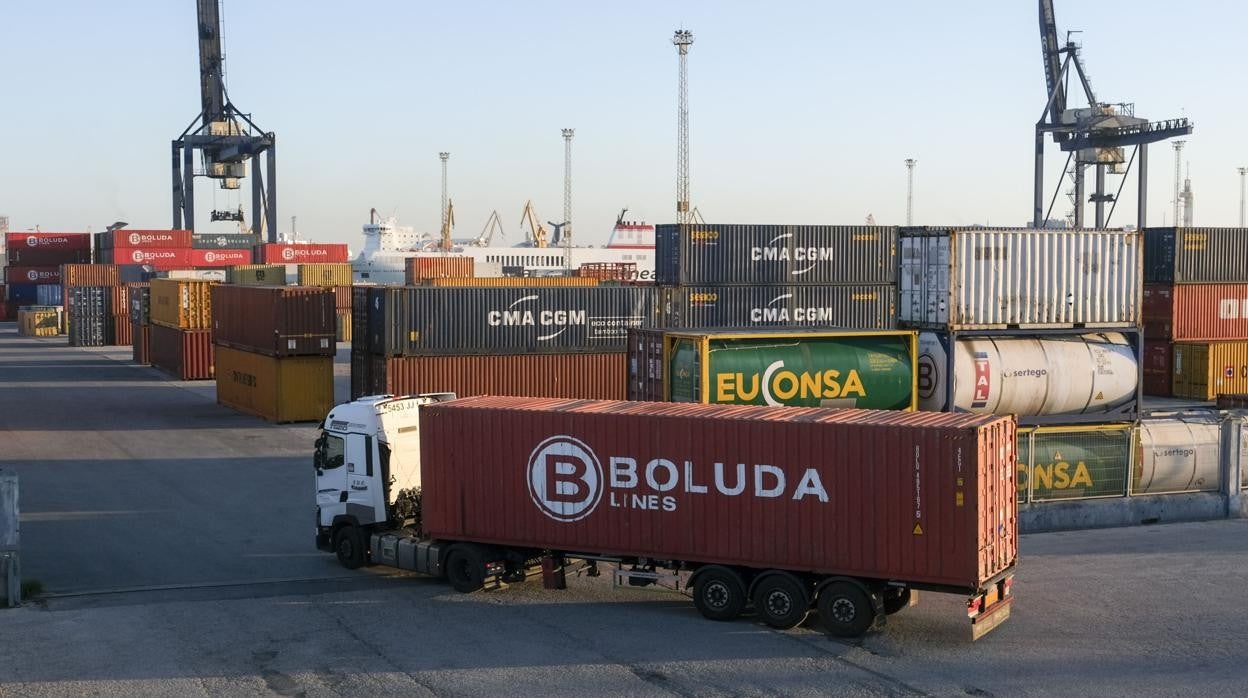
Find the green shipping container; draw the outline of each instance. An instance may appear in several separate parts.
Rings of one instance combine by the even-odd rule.
[[[1131,465],[1134,428],[1130,425],[1100,425],[1096,426],[1042,427],[1018,430],[1017,481],[1019,502],[1061,500],[1116,496],[1125,496],[1127,474]]]
[[[287,284],[287,269],[285,264],[253,264],[251,265],[240,265],[228,267],[226,271],[227,283],[238,285],[261,286],[283,286]]]
[[[730,404],[843,407],[910,411],[916,408],[916,331],[839,331],[773,330],[769,331],[664,332],[665,397],[667,401]]]

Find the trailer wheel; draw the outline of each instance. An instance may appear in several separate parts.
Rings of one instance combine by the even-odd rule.
[[[779,573],[767,576],[758,582],[753,595],[753,602],[755,609],[764,622],[771,627],[779,629],[790,629],[800,624],[809,614],[809,601],[801,582],[790,574]]]
[[[484,586],[485,570],[485,564],[482,556],[476,548],[471,546],[459,546],[452,549],[447,555],[444,565],[444,570],[448,581],[455,590],[464,593],[469,593],[479,590]]]
[[[883,607],[886,614],[891,615],[900,612],[908,607],[912,596],[911,591],[908,587],[890,589],[882,595]]]
[[[818,606],[820,617],[827,631],[834,636],[850,638],[860,636],[870,628],[875,620],[876,612],[871,600],[866,592],[857,585],[847,582],[836,582],[825,588],[819,595]]]
[[[359,527],[349,524],[339,528],[334,534],[332,547],[338,560],[342,566],[348,569],[357,569],[365,565],[366,559],[366,547],[363,534]]]
[[[731,620],[739,616],[746,604],[747,598],[745,587],[739,575],[730,568],[714,566],[705,569],[698,574],[695,580],[693,598],[696,609],[707,619],[719,621]]]

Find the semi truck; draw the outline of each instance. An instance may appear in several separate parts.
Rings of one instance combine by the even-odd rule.
[[[749,610],[772,628],[791,629],[815,610],[830,635],[859,637],[916,601],[919,590],[963,594],[974,640],[1009,618],[1017,553],[1015,423],[1012,417],[845,409],[489,397],[456,398],[449,393],[411,396],[372,396],[336,406],[326,417],[315,445],[317,545],[348,568],[380,564],[443,578],[462,593],[539,576],[547,588],[564,588],[569,570],[595,577],[609,569],[617,586],[664,586],[687,593],[702,616],[725,622]]]

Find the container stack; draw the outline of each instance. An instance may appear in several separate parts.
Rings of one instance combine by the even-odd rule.
[[[834,331],[791,328],[748,330],[666,330],[645,328],[628,330],[628,400],[645,401],[904,410],[916,410],[916,370],[917,332],[901,330],[863,331]]]
[[[112,299],[111,286],[74,286],[67,289],[67,324],[69,345],[79,347],[92,347],[109,345],[113,334],[113,318],[111,304]]]
[[[625,393],[625,354],[629,327],[653,326],[658,321],[654,287],[628,286],[570,286],[594,279],[561,278],[511,278],[504,287],[466,286],[354,286],[353,296],[351,365],[352,397],[384,393],[399,394],[453,392],[461,396],[481,394],[623,400]]]
[[[919,331],[918,384],[920,410],[1015,414],[1020,424],[1019,449],[1020,498],[1049,499],[1125,494],[1131,437],[1140,410],[1142,334],[1140,328],[1142,247],[1139,232],[1114,230],[1073,230],[906,228],[900,232],[899,323]],[[1079,453],[1088,456],[1081,461],[1068,460]]]
[[[151,364],[181,380],[208,380],[213,378],[212,312],[211,291],[214,282],[189,279],[153,279],[150,286],[149,307],[149,360]]]
[[[257,244],[253,249],[254,264],[299,264],[322,263],[349,263],[348,245],[342,244],[318,244],[304,243],[274,244]]]
[[[0,297],[3,312],[0,319],[15,320],[21,306],[64,305],[59,289],[61,282],[61,265],[91,262],[90,236],[85,233],[60,233],[25,232],[5,234],[7,256],[4,271],[4,295]]]
[[[188,230],[138,230],[120,229],[96,234],[97,261],[102,263],[147,265],[158,271],[181,269],[209,269],[241,264],[250,264],[252,260],[251,248],[256,237],[248,235],[194,235]]]
[[[1244,251],[1248,249],[1248,228],[1146,228],[1144,232],[1145,250],[1144,323],[1145,345],[1145,392],[1150,395],[1169,396],[1205,401],[1215,400],[1219,395],[1248,392],[1248,266],[1244,262]]]
[[[656,272],[663,327],[674,329],[718,327],[751,328],[774,327],[838,327],[856,329],[893,329],[896,321],[896,262],[897,228],[881,226],[663,225],[656,226]]]
[[[334,405],[333,363],[336,350],[335,333],[336,317],[333,289],[307,286],[278,287],[217,285],[212,288],[212,331],[215,355],[218,403],[275,422],[320,421]]]
[[[134,362],[141,365],[150,365],[150,283],[130,289],[129,293],[131,334]]]
[[[64,327],[68,333],[73,320],[77,316],[72,307],[76,297],[70,292],[77,287],[96,287],[105,288],[110,297],[108,305],[109,320],[104,321],[104,345],[127,346],[131,344],[128,294],[132,288],[144,285],[143,279],[149,274],[142,265],[86,264],[66,264],[61,267],[62,284],[61,289],[67,308]]]

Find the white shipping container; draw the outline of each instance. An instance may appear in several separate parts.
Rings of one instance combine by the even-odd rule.
[[[1138,231],[1094,230],[978,229],[911,229],[900,232],[899,321],[902,325],[955,330],[972,329],[1100,327],[1135,327],[1141,322],[1142,250]]]

